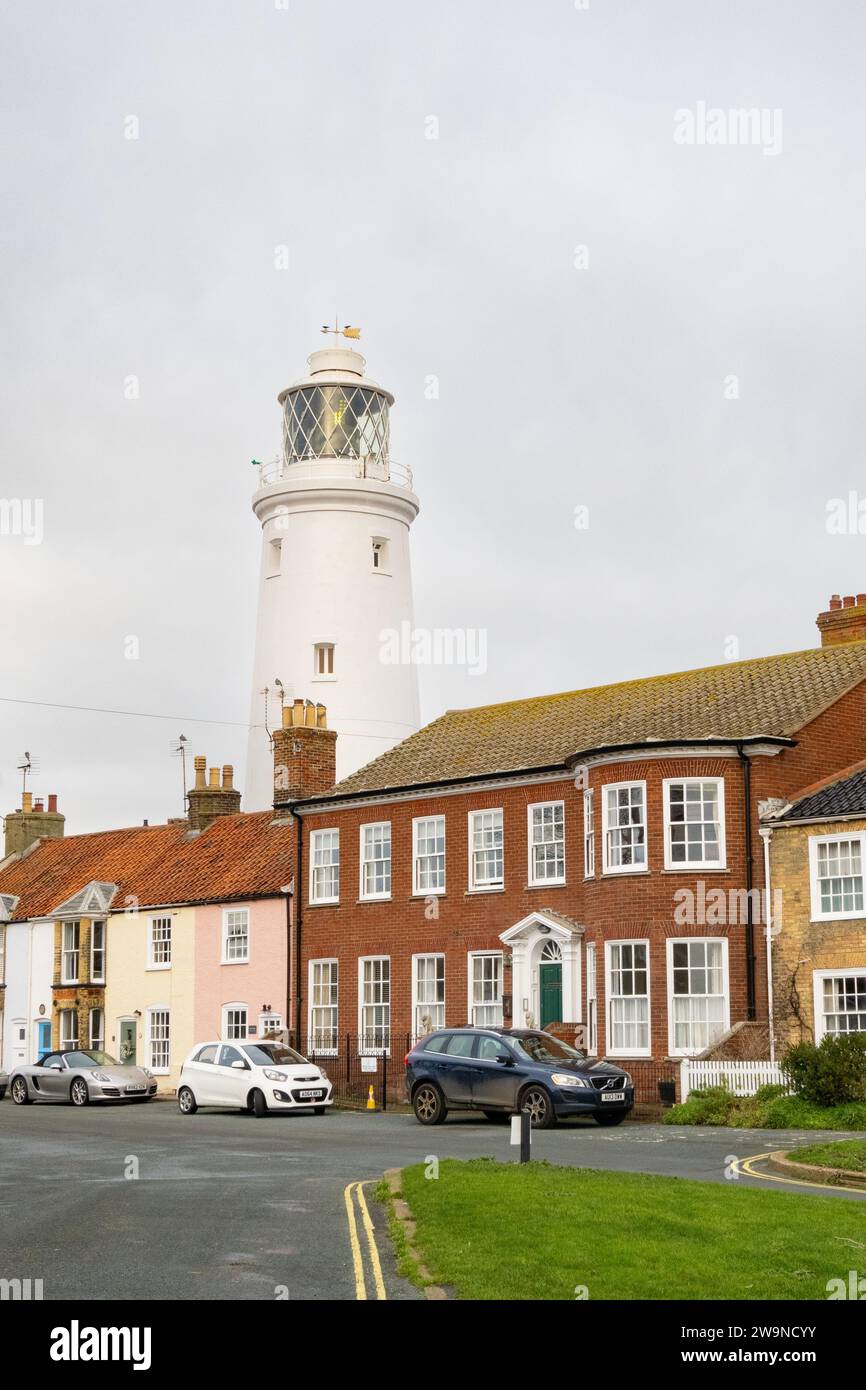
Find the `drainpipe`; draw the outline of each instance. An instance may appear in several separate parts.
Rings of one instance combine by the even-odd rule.
[[[772,893],[770,857],[770,842],[772,838],[772,828],[763,826],[759,831],[763,844],[765,889],[766,955],[766,964],[768,987],[769,1047],[771,1063],[775,1063],[776,1057],[774,1017],[774,999],[772,945],[773,928]]]
[[[752,897],[754,860],[751,809],[751,771],[750,758],[743,752],[743,743],[736,743],[736,749],[742,768],[744,808],[744,830],[746,853],[746,882],[747,898],[746,953],[747,1021],[755,1021],[756,1013],[755,957],[754,950],[754,922]]]
[[[298,1048],[301,1044],[302,1014],[302,914],[303,892],[303,840],[302,819],[292,806],[291,812],[297,828],[296,838],[294,912],[295,958],[296,965],[295,974],[295,1005],[294,1014]]]

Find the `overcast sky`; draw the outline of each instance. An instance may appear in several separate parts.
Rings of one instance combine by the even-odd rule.
[[[742,658],[817,645],[814,618],[832,592],[866,590],[866,534],[828,535],[827,501],[866,489],[863,369],[866,9],[856,0],[734,0],[712,5],[686,0],[452,0],[218,0],[15,3],[3,3],[2,497],[43,503],[43,543],[0,534],[0,697],[166,714],[158,720],[0,704],[0,810],[19,805],[18,759],[26,747],[42,762],[35,792],[58,791],[70,833],[181,814],[180,771],[169,744],[182,731],[194,752],[244,768],[260,532],[250,509],[254,458],[272,458],[281,439],[277,392],[299,376],[328,316],[361,324],[369,372],[394,392],[392,455],[413,467],[422,509],[412,535],[417,622],[487,630],[487,674],[442,667],[421,670],[422,714],[719,662],[738,645]],[[763,109],[774,138],[749,144],[677,143],[677,111]],[[278,246],[288,246],[288,270],[274,267]],[[589,528],[575,528],[577,507],[589,508]]]

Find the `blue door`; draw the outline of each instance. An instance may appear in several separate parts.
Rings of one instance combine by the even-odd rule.
[[[51,1024],[50,1020],[41,1020],[37,1022],[37,1061],[41,1061],[51,1050]]]

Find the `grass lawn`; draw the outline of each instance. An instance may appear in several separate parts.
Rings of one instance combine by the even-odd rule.
[[[866,1172],[866,1140],[846,1140],[820,1144],[815,1144],[789,1151],[789,1157],[795,1161],[818,1166],[845,1169],[854,1172]]]
[[[577,1286],[585,1286],[590,1299],[825,1299],[827,1280],[844,1276],[866,1249],[866,1203],[743,1188],[734,1180],[717,1185],[674,1178],[561,1167],[538,1162],[523,1166],[482,1159],[465,1162],[442,1160],[438,1180],[425,1179],[422,1165],[403,1172],[403,1191],[417,1222],[416,1247],[436,1282],[450,1286],[463,1299],[575,1299]]]

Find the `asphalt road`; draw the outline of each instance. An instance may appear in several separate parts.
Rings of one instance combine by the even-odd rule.
[[[321,1117],[305,1114],[270,1116],[262,1120],[232,1112],[203,1112],[184,1118],[170,1101],[123,1107],[15,1106],[7,1098],[0,1106],[0,1278],[42,1278],[45,1299],[355,1299],[362,1286],[368,1298],[414,1299],[420,1294],[396,1275],[381,1212],[372,1200],[372,1185],[362,1189],[376,1238],[366,1232],[364,1202],[347,1185],[378,1180],[386,1168],[421,1162],[428,1158],[488,1156],[513,1161],[508,1127],[462,1116],[434,1129],[422,1129],[410,1114],[333,1111]],[[714,1182],[729,1182],[732,1161],[817,1137],[777,1132],[685,1128],[633,1123],[606,1130],[582,1121],[533,1136],[533,1156],[562,1164],[673,1175]],[[863,1200],[858,1195],[827,1192],[822,1199]],[[743,1173],[735,1180],[743,1185],[764,1185]]]

